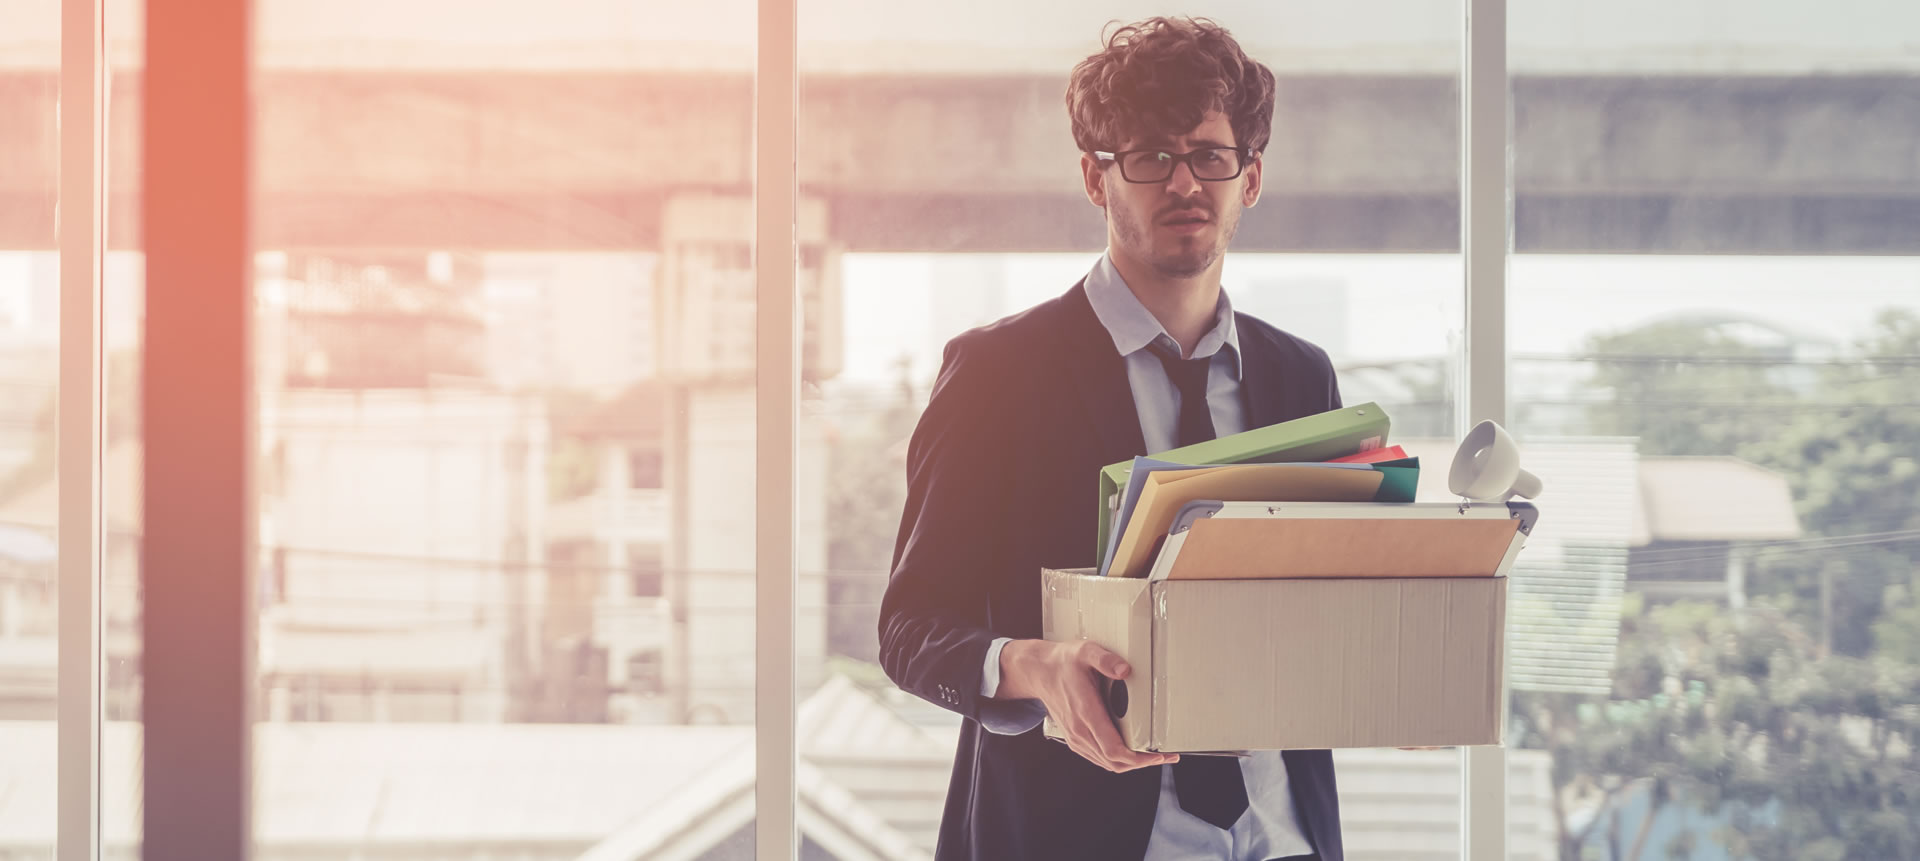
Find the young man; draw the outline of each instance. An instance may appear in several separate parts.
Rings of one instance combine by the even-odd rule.
[[[1120,29],[1073,71],[1067,96],[1087,197],[1105,211],[1109,247],[1084,280],[1056,299],[951,340],[931,399],[909,445],[907,502],[879,624],[882,664],[900,687],[965,716],[937,850],[938,861],[1167,861],[1343,857],[1332,762],[1328,751],[1264,752],[1247,759],[1131,752],[1121,740],[1100,698],[1095,677],[1127,678],[1125,662],[1098,646],[1041,641],[1039,569],[1094,564],[1096,471],[1110,462],[1337,408],[1341,400],[1324,350],[1232,309],[1220,285],[1224,255],[1244,209],[1257,203],[1273,105],[1273,75],[1245,55],[1227,31],[1205,20],[1155,18]],[[1046,738],[1038,727],[1049,713],[1066,731],[1066,745]]]

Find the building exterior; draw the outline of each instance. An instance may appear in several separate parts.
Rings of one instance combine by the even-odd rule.
[[[1638,478],[1641,503],[1631,524],[1628,587],[1651,601],[1662,602],[1688,598],[1721,601],[1734,608],[1746,606],[1748,566],[1757,547],[1767,542],[1800,538],[1803,534],[1787,477],[1734,457],[1643,457]]]
[[[549,861],[736,861],[750,858],[754,766],[751,727],[268,722],[256,729],[255,840],[260,861],[311,861],[349,857],[378,861],[447,861],[483,857]],[[930,857],[952,761],[956,722],[924,723],[926,704],[900,706],[843,676],[834,676],[802,703],[798,718],[798,819],[806,861],[922,861]],[[1441,861],[1457,857],[1460,784],[1456,751],[1336,751],[1346,845],[1354,861]],[[139,737],[137,723],[111,722],[103,738],[105,858],[115,861],[137,858]],[[1544,752],[1510,752],[1509,857],[1518,861],[1550,861],[1553,835]],[[23,861],[51,861],[52,794],[12,793],[0,805],[0,856]],[[52,722],[0,723],[0,787],[50,770],[55,747]]]

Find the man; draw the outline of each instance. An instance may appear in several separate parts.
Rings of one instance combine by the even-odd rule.
[[[1114,31],[1103,50],[1075,67],[1066,96],[1087,196],[1105,212],[1109,248],[1084,280],[1056,299],[953,339],[907,456],[909,493],[879,624],[882,664],[897,685],[965,717],[940,834],[938,861],[1166,861],[1343,857],[1331,755],[1326,751],[1261,752],[1246,759],[1134,752],[1122,742],[1099,696],[1095,677],[1126,678],[1130,670],[1117,656],[1089,643],[1048,643],[1041,636],[1039,570],[1093,565],[1097,470],[1108,463],[1340,407],[1334,374],[1324,350],[1233,310],[1220,286],[1224,255],[1243,211],[1260,198],[1262,152],[1270,134],[1274,86],[1271,71],[1246,57],[1228,31],[1204,20],[1155,18]],[[1065,729],[1067,744],[1045,738],[1039,727],[1049,714]]]

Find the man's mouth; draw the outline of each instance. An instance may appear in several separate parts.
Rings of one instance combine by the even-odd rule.
[[[1160,222],[1161,226],[1166,230],[1176,235],[1190,236],[1195,235],[1206,229],[1211,222],[1210,218],[1206,213],[1197,211],[1185,211],[1163,217]]]

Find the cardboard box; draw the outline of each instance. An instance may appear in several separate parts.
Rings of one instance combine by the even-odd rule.
[[[1492,745],[1501,743],[1505,714],[1502,680],[1507,577],[1501,576],[1441,577],[1326,577],[1295,579],[1164,579],[1102,578],[1091,569],[1046,570],[1042,576],[1044,637],[1053,641],[1091,640],[1126,659],[1133,677],[1113,687],[1108,703],[1130,748],[1170,753],[1365,747]],[[1062,737],[1050,719],[1046,734]]]

